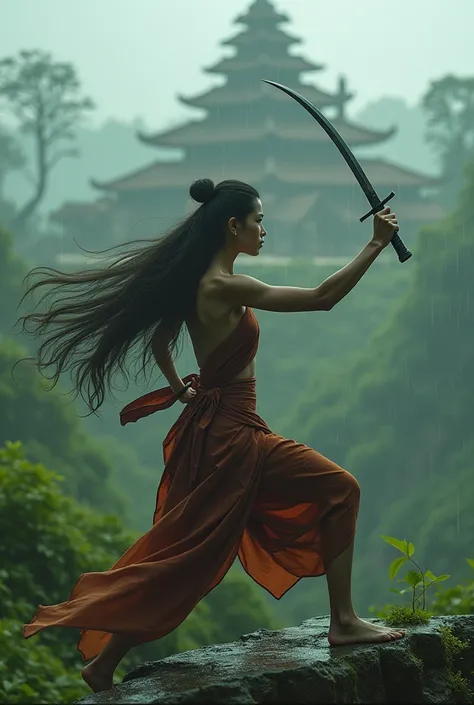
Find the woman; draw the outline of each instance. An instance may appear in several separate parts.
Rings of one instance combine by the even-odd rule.
[[[351,565],[360,491],[355,477],[310,448],[274,434],[255,412],[255,358],[260,330],[252,308],[278,312],[329,311],[351,291],[399,228],[395,215],[387,208],[375,216],[372,239],[348,265],[314,288],[270,286],[254,278],[232,272],[238,254],[258,255],[266,237],[261,199],[255,189],[239,181],[224,181],[216,186],[206,179],[194,182],[189,193],[201,206],[166,236],[118,260],[113,266],[67,275],[55,272],[30,288],[51,284],[80,287],[75,299],[58,300],[48,312],[22,317],[36,322],[41,333],[50,326],[59,327],[38,349],[38,369],[55,366],[54,385],[64,370],[73,370],[76,390],[83,395],[93,413],[100,407],[114,371],[122,367],[127,353],[138,340],[143,344],[143,370],[150,352],[170,385],[130,403],[121,413],[122,425],[180,401],[187,405],[163,442],[165,469],[159,486],[153,527],[132,546],[109,571],[81,575],[66,603],[39,608],[32,622],[24,627],[26,639],[45,627],[64,626],[82,629],[78,647],[85,660],[95,659],[83,668],[83,677],[94,691],[112,688],[114,669],[132,646],[164,636],[180,624],[200,600],[221,581],[237,555],[248,574],[278,599],[302,577],[327,575],[331,620],[328,638],[331,645],[365,642],[388,642],[403,636],[405,632],[371,624],[357,617],[351,601]],[[201,374],[179,378],[172,354],[184,323],[190,335]],[[52,351],[49,359],[42,359],[48,345]]]

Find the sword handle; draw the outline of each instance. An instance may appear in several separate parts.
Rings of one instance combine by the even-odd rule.
[[[405,245],[399,235],[397,231],[391,239],[391,244],[395,250],[398,256],[399,261],[402,263],[406,261],[412,257],[412,253]]]
[[[412,257],[412,253],[407,248],[399,236],[398,232],[396,232],[391,239],[391,244],[395,250],[401,263],[406,261]],[[372,215],[382,210],[387,202],[395,196],[393,190],[388,196],[373,207],[370,211],[360,218],[360,222],[362,222]]]

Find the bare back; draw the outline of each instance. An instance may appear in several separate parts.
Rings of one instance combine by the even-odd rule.
[[[207,358],[235,329],[245,313],[245,306],[231,307],[214,297],[209,296],[206,291],[206,280],[209,274],[206,273],[200,283],[197,295],[197,305],[194,317],[186,319],[186,323],[198,365],[202,368]],[[255,377],[256,365],[254,360],[235,377],[239,379]]]

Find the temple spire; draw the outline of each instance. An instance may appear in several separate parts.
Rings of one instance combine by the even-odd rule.
[[[338,81],[338,92],[335,96],[334,100],[334,104],[337,108],[337,116],[340,121],[344,121],[346,116],[345,115],[345,106],[355,95],[347,91],[347,86],[345,77],[341,75]]]
[[[255,0],[249,8],[246,13],[238,16],[235,20],[235,24],[242,24],[251,27],[259,26],[263,25],[268,28],[274,28],[283,23],[287,23],[291,20],[286,14],[277,12],[272,3],[268,0]]]

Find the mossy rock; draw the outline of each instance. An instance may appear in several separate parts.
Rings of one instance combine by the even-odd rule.
[[[169,704],[228,703],[232,705],[258,703],[439,703],[472,702],[470,691],[474,685],[474,616],[431,617],[428,624],[407,627],[406,637],[392,643],[330,647],[327,641],[329,618],[309,619],[299,626],[274,631],[262,630],[243,636],[238,642],[215,645],[174,655],[157,662],[146,663],[132,670],[114,690],[88,696],[78,701],[83,705],[98,703],[165,703]]]

